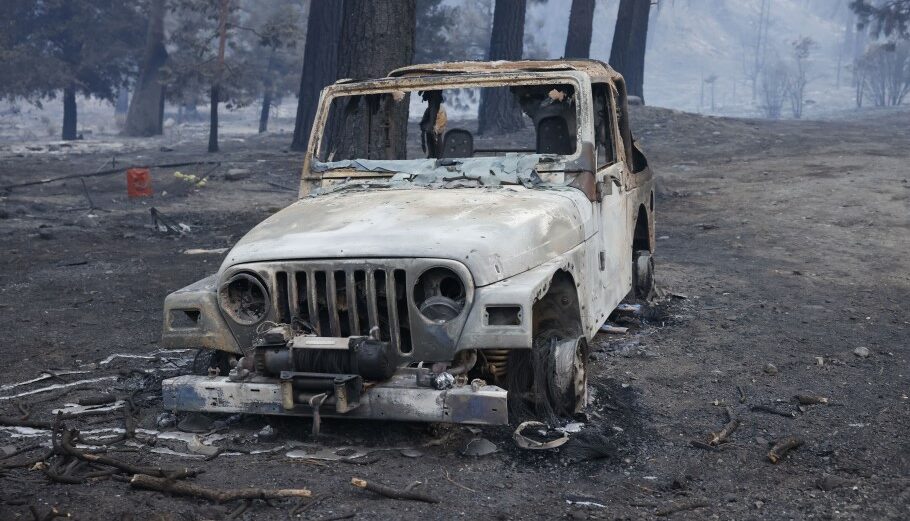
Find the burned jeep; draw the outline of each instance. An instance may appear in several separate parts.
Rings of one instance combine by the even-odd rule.
[[[323,91],[303,167],[299,200],[257,225],[228,252],[218,273],[169,295],[164,305],[163,347],[203,349],[198,373],[164,380],[164,407],[175,410],[319,416],[506,425],[511,411],[523,406],[568,417],[586,402],[588,344],[608,316],[630,292],[645,298],[653,291],[654,189],[648,163],[631,136],[624,80],[607,65],[595,60],[421,64],[396,70],[380,80],[341,80]],[[478,112],[487,102],[499,107],[492,118]]]

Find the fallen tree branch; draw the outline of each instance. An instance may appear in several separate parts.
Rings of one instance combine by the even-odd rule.
[[[422,492],[411,489],[400,490],[354,477],[351,480],[351,484],[356,487],[364,489],[385,497],[393,499],[411,500],[432,503],[439,503],[439,499]]]
[[[97,406],[111,404],[116,402],[117,398],[114,394],[108,393],[107,393],[81,398],[76,402],[81,406]]]
[[[708,444],[712,446],[717,446],[727,441],[727,438],[740,426],[740,420],[736,418],[732,418],[719,432],[715,433],[712,432],[708,438]]]
[[[41,421],[8,417],[0,417],[0,426],[23,427],[46,430],[50,430],[52,426],[51,422],[47,421]]]
[[[311,497],[312,493],[307,489],[264,489],[258,488],[236,489],[214,489],[182,481],[177,481],[139,473],[133,476],[129,483],[131,487],[169,493],[179,495],[199,497],[220,503],[240,499],[273,499],[297,497]]]
[[[803,440],[793,436],[790,436],[777,441],[768,452],[767,457],[774,464],[779,462],[787,452],[804,444]]]
[[[828,398],[823,396],[798,394],[794,396],[795,400],[802,405],[812,405],[823,404],[827,405],[829,402]]]
[[[78,438],[78,432],[74,430],[65,430],[62,435],[60,441],[60,447],[65,453],[87,462],[100,464],[115,468],[130,474],[141,474],[164,477],[171,479],[177,479],[195,476],[205,471],[202,470],[185,468],[181,469],[171,469],[148,467],[141,467],[100,454],[85,453],[74,446],[74,440]]]

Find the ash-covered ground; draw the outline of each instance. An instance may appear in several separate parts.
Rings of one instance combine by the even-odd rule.
[[[200,468],[206,472],[187,481],[212,487],[309,488],[318,500],[307,503],[292,499],[253,502],[237,519],[638,519],[664,516],[676,519],[903,519],[910,510],[910,346],[910,180],[907,111],[872,112],[821,122],[779,122],[709,118],[654,108],[637,108],[632,117],[659,181],[657,272],[664,298],[646,307],[627,335],[600,335],[592,356],[592,402],[573,441],[555,451],[526,451],[515,446],[511,429],[323,420],[321,437],[312,439],[309,421],[226,415],[195,423],[196,434],[180,431],[160,409],[159,379],[191,370],[193,352],[162,351],[158,345],[164,295],[216,271],[222,257],[215,253],[188,254],[186,250],[227,248],[261,219],[294,200],[302,155],[287,151],[288,134],[224,137],[220,155],[204,154],[204,137],[168,141],[97,138],[65,144],[39,141],[0,145],[0,186],[140,164],[215,163],[153,170],[154,198],[128,200],[123,173],[8,189],[0,193],[0,317],[0,416],[46,423],[62,407],[65,427],[80,429],[85,440],[105,440],[120,435],[129,417],[136,436],[107,447],[105,455],[140,466]],[[74,485],[52,481],[40,466],[16,466],[41,457],[51,442],[49,430],[0,426],[0,520],[33,519],[54,507],[76,519],[225,519],[240,506],[140,490],[104,474]],[[439,498],[438,504],[387,499],[350,486],[352,476],[402,489],[418,480],[417,489]],[[791,435],[804,442],[775,465],[768,460],[769,444]],[[742,423],[719,448],[696,446],[728,423],[728,412]],[[107,392],[119,400],[85,416],[70,404]],[[184,234],[164,233],[151,226],[150,207],[189,229]],[[477,437],[491,441],[497,451],[483,456],[465,456],[462,449]],[[828,404],[799,405],[796,394],[827,398]],[[208,179],[203,187],[174,176],[175,171]],[[95,471],[84,465],[66,471],[83,476]]]

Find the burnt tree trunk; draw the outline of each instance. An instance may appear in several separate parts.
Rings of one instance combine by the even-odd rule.
[[[643,90],[644,67],[648,24],[650,12],[651,0],[620,0],[619,8],[609,62],[612,67],[624,76],[628,95],[639,96],[644,103]]]
[[[164,26],[165,0],[153,0],[150,5],[146,45],[139,77],[129,108],[124,131],[124,135],[139,137],[144,137],[161,134],[163,129],[162,121],[163,117],[164,87],[161,81],[161,69],[167,60],[168,54],[164,45]]]
[[[596,0],[573,0],[571,7],[567,36],[564,54],[564,58],[589,58],[593,27],[593,18],[596,2]]]
[[[227,33],[227,20],[229,5],[229,0],[220,0],[219,7],[219,42],[217,58],[217,69],[210,93],[210,128],[208,148],[208,153],[214,153],[219,151],[218,137],[218,105],[220,101],[221,87],[225,58],[225,52]]]
[[[63,99],[63,104],[64,110],[63,117],[62,140],[73,140],[77,139],[77,118],[76,89],[75,84],[71,84],[64,88]]]
[[[492,61],[499,60],[518,60],[522,59],[526,4],[526,0],[496,0],[488,59]],[[482,89],[478,117],[478,133],[482,134],[488,131],[513,132],[524,127],[520,108],[507,87]]]
[[[338,53],[338,45],[342,26],[343,2],[340,0],[311,2],[308,21],[303,66],[301,77],[297,112],[291,150],[302,151],[306,149],[321,91],[324,87],[337,79]]]
[[[345,0],[341,36],[338,49],[338,76],[359,79],[386,76],[391,70],[411,64],[414,52],[416,17],[416,0]],[[332,124],[329,128],[329,142],[335,144],[336,158],[352,157],[376,159],[402,159],[406,157],[406,144],[409,95],[396,100],[391,96],[382,96],[380,100],[369,96],[359,110],[348,117],[346,126]],[[355,142],[344,131],[344,127],[369,129],[359,134],[366,139]]]
[[[220,94],[220,83],[215,83],[211,86],[210,93],[210,128],[208,148],[208,152],[213,153],[219,151],[218,128],[219,124],[218,119],[218,109]]]
[[[273,94],[273,72],[276,48],[272,48],[268,61],[263,80],[263,93],[262,104],[259,122],[258,132],[263,133],[267,131],[271,105]]]

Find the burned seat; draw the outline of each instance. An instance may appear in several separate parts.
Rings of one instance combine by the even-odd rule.
[[[474,153],[474,144],[473,135],[468,130],[462,129],[450,129],[445,134],[443,142],[442,158],[464,158],[473,157]]]
[[[569,131],[569,127],[564,117],[560,116],[549,116],[540,120],[537,125],[537,138],[536,145],[537,153],[545,154],[571,155],[575,150],[575,143]]]

